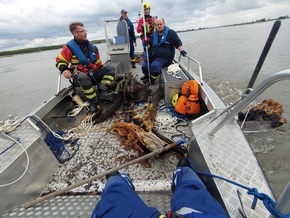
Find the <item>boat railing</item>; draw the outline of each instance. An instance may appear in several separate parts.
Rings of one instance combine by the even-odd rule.
[[[223,120],[219,123],[210,131],[209,135],[212,136],[218,131],[227,123],[231,120],[240,112],[247,106],[262,93],[269,87],[275,83],[284,80],[289,80],[290,78],[290,69],[286,70],[280,71],[267,78],[263,81],[251,92],[247,95],[245,95],[243,99],[225,116]]]
[[[270,86],[277,82],[285,80],[290,80],[290,69],[286,70],[280,71],[267,78],[263,81],[251,92],[242,99],[239,104],[237,104],[231,112],[227,114],[224,118],[218,125],[213,128],[209,134],[211,136],[212,136],[218,131],[228,122],[231,120],[241,111],[247,106]],[[290,200],[289,196],[290,192],[290,180],[279,198],[276,204],[275,209],[279,211],[281,213],[286,214],[290,213]]]
[[[200,62],[193,58],[187,55],[185,56],[187,59],[187,71],[190,72],[190,63],[193,62],[197,64],[198,66],[199,75],[200,79],[200,84],[202,87],[203,83],[202,68]],[[180,55],[178,60],[178,64],[179,64],[181,59],[181,55]]]

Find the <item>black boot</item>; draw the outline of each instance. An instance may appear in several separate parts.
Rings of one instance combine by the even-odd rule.
[[[111,176],[115,176],[120,174],[119,171],[114,171],[114,172],[107,174],[106,177],[107,181]],[[110,168],[109,167],[109,169],[110,169]]]
[[[90,112],[95,113],[97,111],[97,107],[98,99],[99,98],[95,97],[89,101],[90,103],[90,104],[89,108]]]
[[[99,87],[99,98],[102,100],[112,101],[113,99],[112,94],[111,96],[108,90],[108,87],[106,85],[102,84],[100,84]]]
[[[145,74],[139,79],[144,80],[149,80],[149,78],[148,74]]]
[[[132,68],[136,68],[135,62],[135,58],[130,60],[132,61],[131,62]]]

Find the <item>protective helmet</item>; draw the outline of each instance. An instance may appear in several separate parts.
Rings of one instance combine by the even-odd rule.
[[[144,8],[144,10],[149,9],[151,8],[149,3],[145,2],[143,6]]]
[[[179,93],[175,93],[177,94],[173,95],[172,99],[172,103],[173,107],[175,107],[177,103],[179,97]]]

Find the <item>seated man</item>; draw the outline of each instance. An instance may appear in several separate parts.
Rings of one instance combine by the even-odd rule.
[[[149,47],[149,67],[146,60],[142,65],[142,71],[144,75],[141,79],[146,83],[149,79],[149,72],[151,76],[151,82],[154,82],[161,72],[161,69],[170,65],[174,58],[175,52],[175,48],[178,49],[183,56],[187,55],[186,51],[184,51],[182,43],[179,37],[175,31],[165,26],[165,22],[163,18],[157,18],[155,21],[156,29],[150,37],[150,45],[146,45]]]
[[[203,183],[196,174],[189,166],[188,159],[184,158],[177,164],[177,168],[173,175],[173,182],[172,184],[173,196],[171,200],[171,211],[166,216],[161,214],[156,208],[147,206],[136,193],[130,178],[125,174],[117,172],[107,176],[108,180],[103,191],[102,198],[97,204],[92,214],[92,218],[113,218],[118,217],[143,218],[164,218],[168,217],[172,218],[174,217],[178,218],[182,217],[187,218],[225,218],[229,216],[227,214],[220,205],[210,194]]]
[[[99,100],[99,95],[98,97],[94,86],[98,85],[99,90],[102,92],[103,98],[106,98],[107,92],[107,86],[111,84],[114,80],[114,74],[115,72],[113,67],[104,67],[100,58],[100,55],[97,47],[90,42],[87,38],[87,33],[82,22],[75,22],[70,24],[69,28],[71,33],[73,34],[74,38],[65,45],[59,54],[56,58],[56,66],[64,76],[67,79],[73,79],[73,84],[80,87],[85,95],[85,96],[90,103],[90,111],[95,113],[96,109],[96,105]]]

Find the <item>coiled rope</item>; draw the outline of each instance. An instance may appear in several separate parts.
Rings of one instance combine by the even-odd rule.
[[[172,140],[177,137],[181,138],[184,141],[188,142],[190,138],[184,133],[178,129],[178,127],[187,126],[188,126],[188,121],[186,120],[186,116],[180,114],[175,111],[172,105],[168,104],[164,104],[160,106],[159,106],[158,110],[161,112],[165,112],[167,114],[161,115],[159,114],[156,119],[156,121],[154,127],[159,130],[165,132],[170,133],[172,134],[171,139]]]
[[[9,114],[9,118],[5,121],[1,121],[1,123],[5,123],[1,126],[0,127],[0,132],[8,133],[13,131],[20,125],[20,121],[18,117],[15,117],[15,118],[10,115]]]
[[[169,65],[167,69],[167,73],[173,76],[174,77],[179,79],[180,78],[181,78],[179,74],[179,73],[183,72],[182,71],[178,64],[176,63]]]
[[[176,126],[176,122],[177,124],[178,118],[176,117],[174,117],[168,114],[163,114],[165,115],[159,115],[156,119],[154,127],[161,131],[171,133],[173,134],[177,133]]]
[[[70,117],[78,115],[85,106],[89,111],[88,105],[89,107],[90,103],[88,102],[84,102],[83,105],[79,106],[81,105],[75,105],[72,111],[68,112],[67,116]]]

